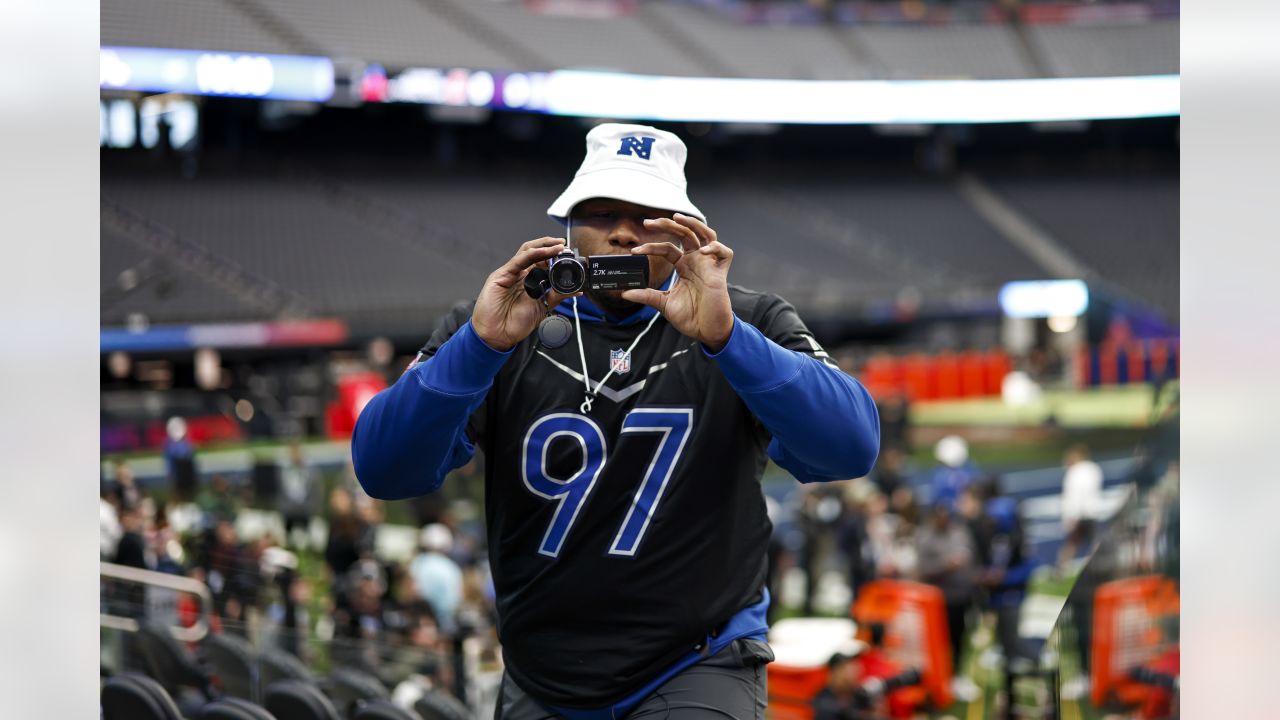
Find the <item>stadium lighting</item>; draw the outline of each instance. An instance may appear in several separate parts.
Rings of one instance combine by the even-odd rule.
[[[547,86],[547,113],[562,115],[674,121],[761,122],[804,124],[928,124],[1059,121],[1172,116],[1180,114],[1180,77],[1176,75],[1087,78],[1056,78],[1017,80],[853,81],[814,81],[668,77],[579,71],[552,71]]]
[[[333,63],[327,58],[303,56],[232,53],[210,51],[132,47],[101,47],[100,52],[100,88],[152,92],[172,92],[193,95],[221,96],[323,102],[332,98],[334,85]]]
[[[1017,281],[1006,283],[1000,290],[999,303],[1006,316],[1016,318],[1046,318],[1075,317],[1084,313],[1090,303],[1087,285],[1082,280],[1046,280],[1042,281]]]
[[[659,76],[584,70],[557,70],[549,72],[495,72],[457,68],[416,67],[361,80],[378,80],[376,92],[360,91],[364,100],[527,111],[565,116],[661,121],[737,123],[918,125],[1015,122],[1056,123],[1108,119],[1180,115],[1180,75],[999,80],[834,81]],[[334,64],[329,58],[129,47],[100,48],[100,88],[324,102],[334,99]]]

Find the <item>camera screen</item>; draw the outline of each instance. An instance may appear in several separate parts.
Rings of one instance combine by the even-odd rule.
[[[647,257],[635,256],[609,256],[593,256],[588,259],[588,282],[591,290],[618,290],[649,287],[649,265]]]

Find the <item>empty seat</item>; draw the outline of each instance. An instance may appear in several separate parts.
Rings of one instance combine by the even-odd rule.
[[[172,695],[177,695],[181,688],[192,688],[203,694],[206,700],[212,699],[209,675],[189,649],[173,637],[168,627],[161,624],[146,624],[137,633],[137,642],[149,675],[156,680]]]
[[[229,634],[209,634],[202,644],[202,651],[221,687],[225,695],[251,701],[258,701],[259,695],[257,666],[252,646],[244,639]]]
[[[352,716],[352,720],[424,720],[418,713],[400,707],[387,700],[373,700],[361,705]]]
[[[341,711],[350,717],[356,707],[364,702],[382,699],[389,699],[390,693],[384,684],[376,677],[368,673],[351,668],[336,668],[330,676],[328,685],[330,696]]]
[[[199,716],[199,720],[277,720],[272,714],[265,709],[248,701],[237,698],[223,698],[204,707]]]
[[[292,654],[276,649],[270,648],[263,651],[259,659],[260,682],[262,687],[266,687],[283,680],[296,680],[315,684],[315,677],[302,661]]]
[[[334,705],[314,683],[301,680],[282,680],[268,686],[265,692],[265,708],[278,720],[342,720],[342,717]]]
[[[182,716],[173,700],[159,683],[151,678],[135,673],[127,673],[109,678],[104,684],[101,695],[102,720],[182,720]]]
[[[414,703],[414,709],[423,720],[470,720],[471,714],[468,709],[462,702],[445,692],[438,690],[433,690],[426,693]]]

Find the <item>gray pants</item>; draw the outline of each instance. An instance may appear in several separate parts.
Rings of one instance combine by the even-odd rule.
[[[739,639],[717,654],[686,669],[665,682],[625,716],[630,720],[762,720],[767,703],[767,686],[766,663],[773,661],[773,654],[766,643],[757,640]],[[495,720],[554,720],[558,716],[542,707],[515,684],[509,674],[504,674]]]

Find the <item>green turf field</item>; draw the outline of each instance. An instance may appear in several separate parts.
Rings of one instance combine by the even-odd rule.
[[[1150,417],[1155,395],[1151,385],[1136,384],[1076,391],[1049,391],[1036,401],[1021,407],[1009,407],[998,397],[943,401],[918,402],[911,406],[911,420],[918,426],[1037,426],[1053,420],[1059,426],[1069,428],[1129,428],[1145,426]]]

